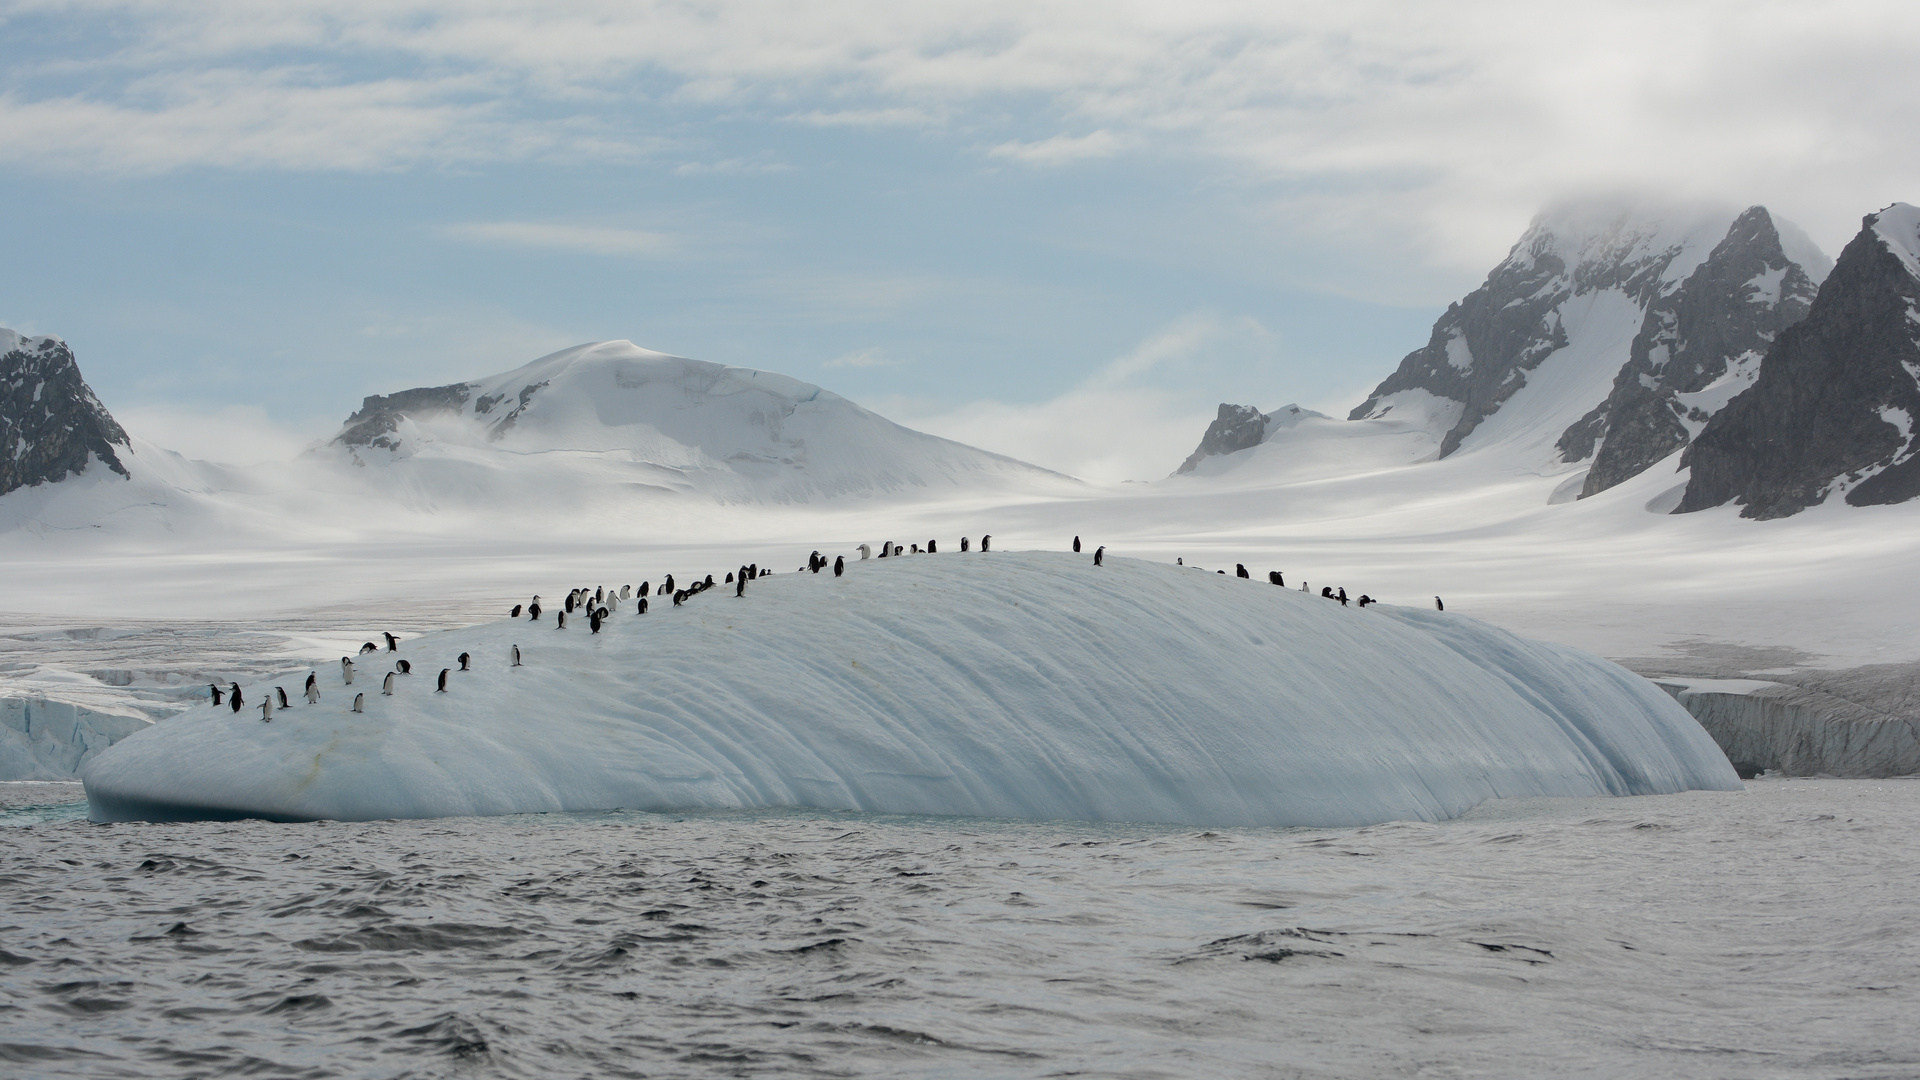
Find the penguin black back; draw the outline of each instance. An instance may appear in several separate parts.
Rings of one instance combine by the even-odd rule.
[[[447,682],[450,670],[443,668],[439,674],[436,692],[441,693],[447,692]]]
[[[1242,564],[1236,563],[1236,576],[1243,579],[1250,578],[1250,574],[1246,567]]]
[[[217,684],[210,684],[211,699],[212,705],[217,705],[223,704],[223,693]]]
[[[398,639],[392,634],[388,632],[382,632],[387,642],[387,651],[392,652],[397,652]]]
[[[470,671],[470,654],[465,651],[458,655],[459,671]]]
[[[1444,604],[1440,597],[1436,595],[1434,598],[1437,610],[1441,611],[1445,611]]]
[[[520,617],[523,609],[521,605],[515,604],[511,611],[510,617],[516,619]]]
[[[291,708],[286,692],[283,687],[277,686],[275,688],[278,699],[278,706],[283,709]]]
[[[538,621],[542,610],[539,604],[536,602],[529,606],[529,617],[530,621]]]
[[[981,551],[986,552],[990,550],[990,546],[991,534],[983,534],[981,544]]]
[[[1095,566],[1103,566],[1104,544],[1095,550],[1093,561]]]
[[[1282,573],[1278,571],[1270,571],[1268,577],[1270,584],[1278,586],[1284,587],[1284,579]]]
[[[409,661],[403,659],[396,661],[396,670],[401,674],[406,675],[410,675],[411,671],[411,666]]]
[[[589,618],[590,632],[593,634],[599,634],[602,622],[598,609],[589,612]]]
[[[643,596],[638,601],[636,613],[643,615],[647,613],[649,604],[648,598]]]
[[[1072,545],[1072,549],[1074,553],[1080,553],[1082,550],[1082,545],[1080,537],[1077,535],[1073,538]]]
[[[845,563],[844,556],[836,556],[833,566],[833,572],[835,577],[843,576],[845,569]]]
[[[230,697],[231,708],[233,712],[237,714],[240,710],[242,706],[242,694],[239,686],[235,682]]]

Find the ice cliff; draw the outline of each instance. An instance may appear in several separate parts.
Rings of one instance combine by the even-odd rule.
[[[304,670],[247,687],[243,712],[201,707],[118,742],[83,769],[95,820],[239,817],[355,820],[613,808],[821,807],[893,813],[1251,825],[1332,826],[1453,816],[1490,797],[1624,795],[1739,786],[1729,763],[1698,723],[1655,685],[1589,653],[1516,637],[1470,618],[1418,608],[1347,606],[1262,582],[1110,556],[1104,568],[1070,554],[973,552],[850,562],[847,575],[781,575],[756,581],[740,599],[727,587],[638,616],[630,599],[597,636],[578,615],[567,627],[510,619],[406,641],[399,656],[414,666],[390,698],[379,693],[391,654],[367,655],[351,688],[335,662],[318,667],[322,703],[299,703]],[[278,683],[297,703],[263,724],[256,704]],[[464,651],[475,663],[436,694],[435,675]],[[358,691],[368,694],[364,715],[348,708]],[[508,666],[517,643],[525,666]]]

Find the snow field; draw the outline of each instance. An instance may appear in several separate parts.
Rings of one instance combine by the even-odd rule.
[[[752,583],[742,599],[729,586],[637,617],[631,600],[598,636],[578,616],[557,631],[550,611],[540,623],[504,620],[404,641],[400,654],[415,667],[392,698],[378,694],[391,655],[361,657],[354,686],[342,686],[337,661],[318,668],[323,703],[298,705],[304,670],[247,687],[241,713],[204,706],[127,738],[94,758],[83,771],[95,820],[252,816],[357,820],[615,808],[811,807],[893,813],[1234,825],[1345,825],[1454,816],[1491,797],[1648,794],[1739,787],[1731,768],[1700,726],[1655,685],[1574,648],[1530,642],[1463,616],[1406,608],[1349,608],[1299,592],[1195,569],[1116,558],[1096,569],[1084,555],[974,552],[849,563],[847,576],[781,574]],[[297,705],[262,724],[257,704],[277,682]],[[470,651],[475,670],[450,674],[450,693],[433,693],[435,675]],[[359,691],[368,694],[365,715],[348,708]],[[507,666],[516,643],[525,666]]]

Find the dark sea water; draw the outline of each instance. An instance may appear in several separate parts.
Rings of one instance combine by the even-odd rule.
[[[24,1077],[789,1077],[1108,1076],[1121,1077],[1468,1076],[1920,1077],[1920,782],[1760,781],[1743,794],[1494,803],[1457,822],[1335,830],[1222,830],[881,817],[834,813],[662,815],[611,813],[369,823],[88,825],[76,806],[0,810],[0,959],[0,1075]]]

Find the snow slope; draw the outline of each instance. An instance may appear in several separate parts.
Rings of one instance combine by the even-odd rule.
[[[374,397],[322,453],[364,469],[360,476],[370,487],[390,489],[413,501],[575,503],[583,496],[699,493],[728,502],[795,503],[837,497],[901,496],[1024,483],[1068,487],[1069,478],[1005,457],[902,427],[818,386],[771,372],[708,363],[645,350],[625,340],[578,345],[476,382],[410,392],[458,406],[454,409],[425,407],[398,412]]]
[[[1344,607],[1312,595],[1191,569],[1114,558],[1103,569],[1070,554],[977,552],[855,562],[844,579],[828,574],[762,578],[740,599],[724,588],[639,617],[629,607],[596,636],[578,618],[566,628],[508,620],[408,641],[401,655],[416,667],[391,698],[378,694],[385,655],[369,655],[351,691],[335,665],[322,670],[325,700],[260,721],[257,710],[198,709],[127,738],[91,760],[83,772],[95,820],[225,816],[367,819],[635,807],[656,809],[799,806],[901,813],[1177,822],[1201,825],[1341,825],[1454,816],[1490,797],[1619,794],[1738,788],[1732,769],[1700,726],[1653,684],[1578,650],[1524,640],[1466,617],[1413,609]],[[467,650],[476,670],[452,673],[449,693],[434,693],[434,674]],[[349,711],[352,692],[368,692],[365,715]],[[516,642],[526,665],[507,666]]]

